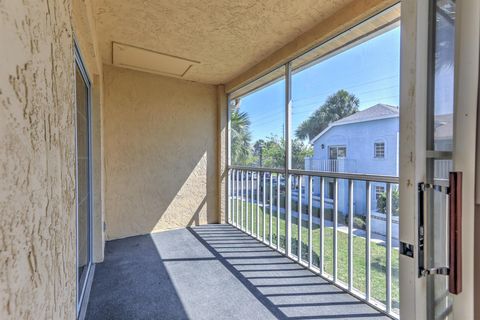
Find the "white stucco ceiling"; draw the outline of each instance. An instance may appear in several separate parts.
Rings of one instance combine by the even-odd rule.
[[[193,67],[184,75],[185,79],[207,83],[217,84],[224,83],[240,74],[341,8],[352,0],[297,0],[293,1],[277,0],[139,0],[93,0],[97,33],[103,63],[112,64],[112,42],[117,42],[201,62]]]

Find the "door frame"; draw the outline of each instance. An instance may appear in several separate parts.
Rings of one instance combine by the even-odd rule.
[[[405,319],[427,319],[427,296],[427,282],[425,277],[418,278],[418,214],[419,198],[417,186],[427,178],[426,166],[427,150],[426,128],[429,74],[428,69],[429,47],[429,25],[430,1],[403,0],[401,8],[401,36],[400,115],[400,151],[399,155],[400,199],[400,242],[414,246],[413,257],[400,254],[400,316]],[[462,197],[463,211],[462,220],[463,292],[456,296],[452,296],[452,310],[448,318],[459,319],[474,319],[474,313],[474,213],[475,167],[475,148],[478,94],[480,27],[480,1],[456,0],[454,108],[453,170],[463,172],[463,193]]]
[[[414,246],[413,258],[402,254],[399,258],[400,296],[400,317],[406,319],[426,319],[426,282],[424,278],[418,278],[418,258],[417,234],[418,218],[417,212],[419,202],[417,185],[426,178],[426,132],[425,128],[427,113],[428,51],[429,25],[428,21],[429,7],[429,1],[403,0],[401,4],[401,52],[400,75],[400,131],[399,166],[399,184],[400,194],[399,205],[400,209],[399,236],[399,241]]]
[[[479,72],[480,22],[480,1],[462,0],[456,0],[455,63],[455,88],[454,98],[455,108],[454,119],[453,170],[463,172],[462,203],[462,258],[463,290],[460,294],[452,296],[452,311],[453,319],[474,319],[475,302],[474,297],[475,285],[474,251],[475,235],[475,167],[476,157],[475,153],[476,139],[479,80]]]
[[[80,275],[80,282],[84,284],[82,290],[79,295],[78,266],[79,257],[78,254],[78,198],[78,156],[77,133],[77,105],[74,106],[75,136],[75,181],[76,211],[75,215],[76,223],[76,271],[76,303],[77,319],[83,319],[85,315],[90,289],[94,271],[93,256],[93,169],[92,126],[92,83],[84,62],[76,37],[75,36],[73,42],[74,64],[74,75],[77,69],[81,71],[81,76],[87,87],[87,112],[88,140],[88,153],[89,157],[88,164],[88,190],[89,194],[88,201],[88,206],[89,210],[88,217],[88,262],[84,276]],[[76,85],[73,90],[76,92]]]

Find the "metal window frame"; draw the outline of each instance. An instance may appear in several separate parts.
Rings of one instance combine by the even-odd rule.
[[[87,218],[88,228],[88,246],[88,262],[85,270],[79,278],[78,271],[79,252],[78,251],[79,228],[78,224],[79,222],[78,215],[79,207],[78,164],[78,139],[77,132],[78,127],[76,99],[75,101],[74,110],[75,134],[75,178],[76,212],[75,216],[76,224],[76,309],[77,320],[84,317],[88,300],[89,290],[93,276],[94,271],[93,254],[93,196],[94,192],[93,183],[93,151],[92,128],[92,84],[81,53],[77,39],[74,35],[73,40],[74,72],[75,76],[78,69],[86,87],[87,101],[87,112],[86,117],[88,137],[88,192],[88,214]],[[76,85],[73,92],[76,98]],[[80,284],[82,284],[81,293],[79,289]]]
[[[347,149],[347,145],[345,144],[341,145],[331,145],[327,146],[328,150],[328,159],[331,160],[340,160],[347,159],[347,154],[348,150]],[[340,148],[344,148],[345,150],[345,156],[343,157],[338,157],[338,151]],[[336,158],[332,158],[330,157],[331,153],[331,149],[332,150],[335,149],[336,151]]]
[[[270,195],[269,202],[269,233],[267,238],[264,231],[262,240],[257,233],[255,238],[267,244],[289,258],[307,267],[314,272],[341,289],[346,291],[392,318],[396,318],[399,316],[391,312],[391,298],[383,309],[371,297],[370,279],[371,269],[370,243],[371,235],[371,195],[372,183],[379,182],[388,184],[399,184],[399,178],[392,176],[383,176],[363,174],[347,174],[332,172],[323,172],[292,169],[291,141],[292,75],[292,61],[311,50],[310,49],[294,57],[287,62],[273,68],[244,84],[246,86],[264,77],[280,68],[284,67],[284,75],[234,98],[237,99],[248,95],[276,82],[281,79],[285,79],[285,125],[284,129],[285,139],[285,165],[283,169],[271,168],[260,168],[232,165],[230,157],[231,153],[230,99],[239,89],[228,93],[228,128],[227,137],[228,145],[227,170],[235,169],[239,171],[242,178],[246,173],[247,181],[246,185],[248,189],[248,171],[260,173],[269,173],[269,191]],[[353,258],[349,270],[349,280],[347,286],[340,284],[337,278],[337,236],[338,214],[338,188],[339,178],[349,181],[350,197],[353,198],[353,181],[365,181],[367,188],[367,205],[369,209],[367,214],[366,275],[366,292],[363,296],[351,290],[353,286]],[[297,252],[298,256],[292,253],[291,222],[292,205],[291,196],[292,180],[296,175],[300,180],[304,176],[309,177],[308,189],[311,191],[312,177],[320,177],[320,188],[321,192],[320,203],[320,264],[318,269],[313,265],[311,259],[311,227],[309,231],[309,260],[306,264],[301,258],[300,244]],[[325,274],[324,266],[325,218],[325,195],[326,187],[325,178],[332,179],[334,184],[333,241],[333,279]],[[281,248],[280,237],[280,176],[284,176],[285,186],[285,248]],[[387,8],[368,17],[351,28],[352,29],[400,3],[396,2]],[[352,218],[349,227],[349,258],[353,255],[352,229]],[[248,226],[243,226],[243,217],[240,224],[236,226],[242,231],[253,234],[253,230],[247,231]],[[337,36],[335,35],[315,47],[323,45]],[[273,192],[277,193],[276,210],[273,209],[275,198]],[[348,151],[347,145],[334,146],[345,148],[345,157]],[[273,225],[273,216],[276,212],[277,224]],[[273,234],[276,226],[276,245],[274,243]],[[277,190],[273,190],[273,181],[277,181]],[[243,195],[240,205],[243,216]],[[301,241],[301,227],[299,227],[299,242]],[[353,209],[349,209],[349,216],[353,216]],[[386,143],[384,143],[384,155],[386,155]],[[263,204],[264,214],[267,206]],[[299,216],[299,226],[301,226],[301,217]],[[309,216],[309,227],[312,221]],[[309,215],[311,215],[311,209],[309,208]],[[243,187],[239,190],[243,193]],[[264,187],[264,192],[268,191]],[[389,218],[391,222],[391,213]]]

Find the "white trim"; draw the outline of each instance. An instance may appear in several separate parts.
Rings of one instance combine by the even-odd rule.
[[[477,319],[474,310],[479,298],[474,296],[475,290],[474,281],[478,274],[475,268],[475,246],[479,243],[475,243],[475,222],[477,218],[475,214],[474,198],[475,186],[475,155],[474,150],[476,135],[476,115],[478,103],[480,28],[479,18],[480,10],[480,1],[457,0],[456,5],[455,38],[455,62],[454,71],[455,75],[454,90],[453,157],[453,170],[463,172],[462,202],[462,256],[463,290],[459,295],[453,296],[453,310],[452,319]]]
[[[334,122],[332,123],[325,129],[312,139],[310,140],[310,144],[312,144],[328,131],[330,129],[333,127],[350,124],[365,122],[372,121],[388,119],[395,118],[399,118],[399,114],[395,114],[397,115],[380,116],[372,118],[355,120],[342,122],[340,123]],[[339,121],[341,120],[336,120]]]
[[[403,255],[399,256],[400,313],[402,319],[417,320],[426,320],[426,279],[418,277],[418,192],[417,187],[418,183],[424,181],[426,174],[426,129],[427,85],[429,11],[430,1],[403,0],[401,8],[401,34],[400,93],[399,150],[399,209],[399,241],[414,245],[414,258]]]

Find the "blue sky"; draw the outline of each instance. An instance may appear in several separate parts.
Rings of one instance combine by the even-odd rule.
[[[378,103],[382,103],[399,106],[400,33],[400,28],[398,27],[376,37],[293,75],[292,80],[292,131],[294,132],[298,125],[324,103],[327,97],[340,89],[344,89],[358,97],[360,101],[360,111]],[[241,101],[240,110],[248,113],[251,121],[252,142],[273,134],[283,136],[284,114],[284,88],[285,84],[283,80],[242,98]]]

